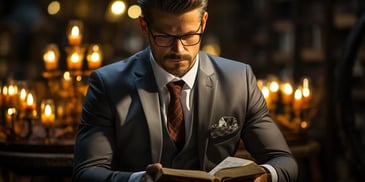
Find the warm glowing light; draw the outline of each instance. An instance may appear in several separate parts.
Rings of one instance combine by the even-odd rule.
[[[9,108],[8,107],[7,113],[10,117],[11,116],[15,114],[16,113],[16,109],[13,107]]]
[[[71,36],[75,36],[73,37],[79,36],[80,32],[80,31],[78,26],[73,26],[71,30]]]
[[[69,71],[65,71],[67,72],[64,72],[63,76],[64,80],[71,80],[71,76]]]
[[[308,128],[309,125],[307,121],[303,121],[300,123],[300,127],[303,129]]]
[[[34,104],[34,99],[32,94],[30,92],[27,96],[27,98],[26,102],[28,106],[30,106]]]
[[[283,92],[287,95],[291,95],[293,93],[293,89],[290,83],[285,83],[283,87]]]
[[[60,55],[58,47],[56,44],[51,44],[49,45],[48,45],[43,56],[43,58],[45,65],[46,70],[54,70],[58,68],[58,65],[59,53]]]
[[[269,88],[271,92],[277,92],[279,90],[279,86],[278,82],[274,81],[272,83],[271,81]]]
[[[7,95],[8,93],[8,87],[6,86],[4,86],[2,90],[3,95]]]
[[[50,105],[48,103],[45,107],[44,113],[46,114],[44,115],[51,115],[52,113],[52,109]]]
[[[99,45],[95,44],[96,45],[92,45],[89,50],[87,55],[88,67],[90,69],[95,69],[101,66],[102,58],[102,53],[101,49]]]
[[[269,89],[265,86],[262,87],[262,92],[265,99],[269,98],[270,93]]]
[[[54,124],[55,120],[55,107],[54,103],[52,99],[45,99],[47,100],[43,100],[41,104],[41,121],[45,126],[49,126],[53,124]]]
[[[302,94],[301,89],[296,89],[295,93],[294,94],[294,99],[297,100],[301,100],[302,98]]]
[[[15,85],[9,85],[8,90],[8,95],[13,96],[17,94],[18,90],[17,86]]]
[[[133,5],[129,7],[128,12],[128,16],[133,19],[134,19],[138,18],[141,14],[142,12],[140,6],[136,5]]]
[[[73,53],[71,56],[71,60],[74,64],[75,63],[79,62],[80,58],[78,54],[77,53]]]
[[[310,95],[309,83],[309,79],[308,78],[304,78],[303,81],[303,87],[302,91],[303,97],[309,97]]]
[[[25,101],[27,96],[27,92],[26,89],[22,88],[20,92],[20,97],[21,101]]]
[[[120,15],[124,13],[126,9],[126,5],[125,2],[121,1],[114,1],[112,5],[111,6],[111,12],[116,15]]]
[[[48,12],[50,15],[54,15],[58,13],[59,12],[61,7],[59,2],[57,1],[52,1],[48,6]]]
[[[81,21],[77,20],[72,20],[69,22],[68,29],[68,38],[69,44],[74,46],[79,45],[82,41],[82,37],[83,23]]]

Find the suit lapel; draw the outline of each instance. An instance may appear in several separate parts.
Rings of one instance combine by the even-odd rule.
[[[153,163],[160,162],[161,158],[162,148],[163,143],[162,142],[163,137],[162,134],[161,116],[159,98],[158,91],[152,70],[149,61],[149,51],[146,50],[144,55],[140,58],[142,63],[136,73],[137,75],[136,84],[137,90],[146,119],[148,126],[149,130],[150,138],[152,161]]]
[[[206,159],[206,148],[208,143],[209,133],[209,127],[211,123],[212,119],[213,108],[215,100],[215,94],[217,83],[216,75],[214,73],[214,69],[210,59],[205,53],[200,52],[200,61],[197,84],[197,99],[195,105],[195,110],[197,114],[197,124],[198,130],[197,135],[198,135],[199,157],[201,160],[201,165],[204,170],[205,167],[204,163]]]

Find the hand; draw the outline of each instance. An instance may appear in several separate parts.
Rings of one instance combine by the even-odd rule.
[[[142,182],[151,182],[155,181],[155,178],[157,173],[161,168],[162,170],[162,164],[158,163],[154,163],[156,164],[149,164],[146,168],[146,173],[142,176],[141,181]]]
[[[253,181],[255,182],[270,182],[268,181],[268,177],[267,173],[264,173],[258,177]]]

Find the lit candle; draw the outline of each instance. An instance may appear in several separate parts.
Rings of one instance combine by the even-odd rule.
[[[266,87],[268,86],[262,86],[262,89],[261,90],[266,102],[268,108],[271,109],[270,96],[270,92],[268,88]]]
[[[8,84],[7,91],[7,97],[6,99],[8,104],[13,105],[18,103],[18,95],[17,97],[18,91],[18,86],[14,84],[10,84],[9,86]]]
[[[42,103],[41,110],[42,108],[41,115],[41,121],[45,126],[49,126],[54,124],[55,120],[55,107],[52,100],[49,99],[45,101],[42,101]]]
[[[11,128],[12,131],[15,131],[14,125],[15,125],[14,121],[16,113],[17,113],[17,111],[15,107],[11,107],[7,109],[5,118],[6,122],[6,126],[10,128]]]
[[[70,28],[68,36],[69,44],[75,46],[79,45],[80,44],[82,39],[81,28],[81,24],[78,23],[80,22],[72,21],[70,23]]]
[[[22,104],[23,108],[26,103],[27,96],[27,92],[25,88],[22,88],[20,92],[20,97],[19,95],[21,106]]]
[[[26,97],[26,102],[24,106],[25,111],[28,112],[32,112],[36,109],[36,105],[34,97],[32,93],[28,93]]]
[[[271,101],[275,103],[278,99],[278,97],[279,85],[277,81],[272,81],[269,86],[270,93],[270,97]]]
[[[306,108],[310,106],[310,104],[312,97],[311,90],[310,92],[309,80],[308,78],[304,78],[303,81],[303,86],[302,90],[303,102],[304,107],[306,107]]]
[[[44,60],[46,70],[54,70],[58,68],[59,50],[57,45],[55,44],[51,44],[48,46],[47,47],[43,56],[43,60]]]
[[[67,55],[67,66],[69,70],[79,70],[81,69],[83,64],[84,54],[85,48],[79,47],[74,47],[66,49]]]
[[[102,52],[100,46],[95,44],[96,45],[92,45],[89,50],[87,55],[88,67],[90,70],[95,69],[100,67],[102,62]]]
[[[8,100],[8,87],[7,86],[3,86],[2,89],[2,93],[1,97],[2,95],[2,100],[3,104],[7,104]]]
[[[296,112],[300,112],[300,111],[302,108],[302,92],[301,88],[297,88],[295,91],[294,95],[293,110]]]
[[[283,104],[288,105],[292,102],[293,92],[293,90],[292,85],[288,82],[287,82],[283,84],[282,89],[282,100]]]
[[[61,81],[62,88],[66,89],[70,88],[72,84],[72,80],[71,77],[70,72],[66,71],[65,73],[64,71],[63,77]]]
[[[73,53],[69,56],[69,57],[67,61],[67,65],[70,70],[81,69],[82,65],[82,62],[80,58],[81,56],[80,57],[79,53],[75,52]]]

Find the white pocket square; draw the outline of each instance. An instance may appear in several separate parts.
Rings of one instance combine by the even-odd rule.
[[[216,138],[222,136],[228,135],[235,132],[238,128],[239,128],[238,123],[236,118],[232,116],[222,116],[218,121],[218,122],[213,123],[212,127],[211,125],[211,130],[210,134],[212,138]]]

